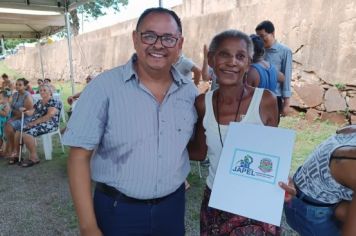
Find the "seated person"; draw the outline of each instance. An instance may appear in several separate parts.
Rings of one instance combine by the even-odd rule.
[[[27,92],[28,92],[32,95],[33,94],[35,94],[34,89],[33,91],[31,84],[30,86],[30,82],[26,79],[24,80],[26,80],[26,84],[25,88]]]
[[[69,112],[69,117],[70,115],[74,109],[76,101],[78,100],[81,94],[81,92],[79,92],[73,95],[68,97],[67,100],[68,104],[71,105],[71,108]],[[88,75],[85,80],[86,80],[86,84],[87,84],[96,77],[93,76],[95,75]]]
[[[29,151],[30,155],[28,159],[21,163],[21,167],[28,167],[32,166],[40,161],[37,155],[35,141],[35,137],[48,133],[55,131],[59,128],[60,119],[60,112],[62,105],[60,101],[53,99],[52,94],[51,88],[47,85],[42,85],[39,90],[40,92],[41,100],[36,102],[32,109],[24,111],[25,115],[32,116],[32,119],[28,122],[24,128],[23,133],[23,142]],[[20,131],[18,130],[15,135],[15,144],[19,145],[20,137]]]
[[[0,152],[1,156],[3,153],[2,146],[3,146],[4,134],[4,127],[10,115],[11,111],[9,100],[11,96],[11,91],[7,89],[6,89],[0,92]]]
[[[297,193],[292,198],[290,202],[286,203],[284,209],[287,222],[290,226],[302,236],[308,236],[312,235],[321,236],[337,236],[342,234],[344,236],[352,236],[356,235],[356,196],[354,195],[356,188],[356,125],[351,125],[338,130],[336,134],[330,137],[318,146],[298,169],[293,178],[293,183]]]
[[[5,152],[5,156],[9,158],[9,164],[13,164],[17,162],[18,158],[18,146],[14,145],[15,138],[14,140],[15,131],[21,129],[21,116],[22,110],[27,110],[32,109],[33,105],[33,101],[32,97],[30,93],[26,91],[26,86],[28,82],[25,78],[19,78],[16,82],[16,92],[12,96],[10,104],[11,108],[11,115],[4,128],[5,136],[7,140]],[[32,118],[25,114],[24,119],[24,125]]]
[[[2,77],[3,81],[1,86],[1,90],[10,89],[8,90],[12,91],[14,90],[14,86],[13,82],[9,79],[9,76],[5,73],[1,75],[3,76]]]
[[[36,89],[36,93],[39,94],[39,90],[40,86],[45,82],[41,79],[38,79],[37,81],[37,85],[38,85]]]

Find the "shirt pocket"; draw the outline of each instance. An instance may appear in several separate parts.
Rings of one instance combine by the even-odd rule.
[[[197,118],[197,116],[195,108],[193,103],[187,100],[182,99],[176,100],[174,106],[174,112],[175,130],[180,133],[181,132],[190,135],[193,133],[194,126],[196,122]]]

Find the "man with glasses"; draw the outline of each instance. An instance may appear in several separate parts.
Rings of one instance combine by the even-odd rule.
[[[264,58],[269,62],[275,66],[277,70],[284,74],[286,80],[282,83],[278,83],[275,93],[277,94],[277,99],[278,103],[279,113],[283,116],[287,115],[289,107],[289,102],[291,94],[291,87],[292,65],[292,52],[287,46],[276,41],[275,36],[275,29],[273,23],[270,21],[266,20],[257,25],[255,30],[257,35],[263,39],[265,50]]]
[[[198,93],[193,83],[180,75],[172,65],[178,56],[183,44],[181,21],[175,12],[162,8],[152,8],[146,10],[138,20],[136,29],[132,34],[133,43],[136,52],[126,64],[100,74],[85,88],[68,124],[67,130],[64,136],[64,143],[71,146],[68,163],[69,183],[82,235],[184,235],[184,222],[185,200],[184,181],[190,170],[186,146],[192,134],[197,117],[193,102]],[[91,197],[91,184],[90,177],[96,182],[94,202]]]

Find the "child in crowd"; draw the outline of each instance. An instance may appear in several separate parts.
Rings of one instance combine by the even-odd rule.
[[[9,104],[9,100],[11,96],[11,91],[7,89],[6,89],[0,92],[0,153],[2,153],[2,149],[4,136],[4,126],[8,119],[10,115],[11,109]]]

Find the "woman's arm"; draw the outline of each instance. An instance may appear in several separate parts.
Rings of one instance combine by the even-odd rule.
[[[201,94],[196,98],[195,105],[198,114],[198,118],[193,136],[188,145],[188,149],[190,160],[194,160],[201,161],[205,159],[206,158],[207,150],[205,131],[204,127],[203,126],[203,120],[205,112],[205,94]]]
[[[349,188],[353,190],[353,197],[351,201],[348,205],[342,205],[343,209],[336,209],[335,213],[338,214],[339,218],[344,218],[344,223],[342,227],[342,236],[352,236],[356,235],[356,198],[355,194],[356,190],[356,157],[355,155],[356,151],[356,147],[345,146],[337,149],[332,154],[332,156],[339,157],[345,157],[354,158],[354,160],[342,159],[331,159],[330,166],[331,173],[335,180],[342,185]],[[342,217],[340,217],[340,210],[341,214]]]
[[[278,71],[277,77],[277,81],[281,83],[283,83],[285,81],[285,77],[283,73]]]
[[[275,96],[269,90],[265,89],[264,90],[260,105],[260,115],[264,125],[269,126],[277,127],[278,125],[278,115],[279,117],[278,109],[277,100]]]
[[[33,101],[31,95],[30,95],[26,97],[24,101],[24,106],[22,106],[26,109],[24,110],[29,110],[33,109],[34,103],[33,105]]]
[[[255,68],[251,66],[250,66],[247,76],[247,82],[246,80],[247,84],[248,84],[253,87],[258,87],[260,82],[260,78],[259,74]]]
[[[58,110],[57,108],[53,107],[49,107],[47,113],[43,116],[35,120],[28,123],[27,126],[28,127],[36,126],[37,125],[41,123],[47,122],[47,121],[51,120],[51,118],[57,114]]]
[[[10,111],[10,107],[8,105],[4,105],[6,106],[1,110],[0,111],[0,116],[7,117],[9,115]]]

